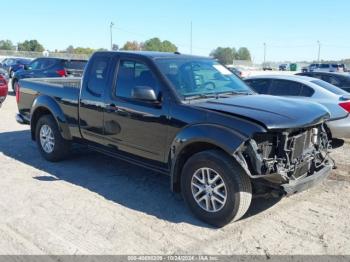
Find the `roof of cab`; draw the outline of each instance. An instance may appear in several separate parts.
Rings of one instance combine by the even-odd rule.
[[[127,54],[131,55],[147,57],[151,59],[166,58],[183,58],[208,59],[212,59],[209,57],[197,56],[193,55],[189,55],[181,54],[177,52],[173,53],[165,52],[145,51],[100,51],[95,53],[108,53],[123,54]]]

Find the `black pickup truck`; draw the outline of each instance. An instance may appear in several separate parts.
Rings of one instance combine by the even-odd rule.
[[[58,161],[68,156],[71,143],[83,143],[98,151],[171,176],[171,190],[181,192],[186,202],[195,215],[207,223],[220,227],[241,218],[249,208],[253,194],[289,195],[302,191],[323,180],[330,174],[333,164],[328,155],[330,146],[324,124],[330,115],[323,106],[314,103],[256,94],[243,82],[226,68],[212,59],[178,54],[149,52],[96,52],[89,61],[82,79],[41,79],[21,80],[17,87],[19,91],[17,97],[19,112],[16,120],[23,124],[30,124],[32,139],[36,141],[43,157],[50,161]]]

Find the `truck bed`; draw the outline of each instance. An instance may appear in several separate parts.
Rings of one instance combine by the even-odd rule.
[[[21,80],[19,83],[20,87],[20,91],[18,107],[20,113],[23,117],[26,122],[30,121],[31,116],[30,115],[31,109],[33,108],[36,98],[40,96],[41,99],[47,99],[56,102],[62,110],[68,122],[69,126],[78,126],[78,103],[79,99],[80,87],[82,80],[81,78],[41,78],[39,79],[31,79]]]
[[[22,83],[29,83],[42,84],[46,86],[46,87],[50,86],[58,88],[75,88],[79,89],[81,84],[82,79],[80,78],[38,78],[36,79],[30,79],[22,80]]]

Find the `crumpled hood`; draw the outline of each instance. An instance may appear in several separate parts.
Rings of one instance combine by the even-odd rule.
[[[243,117],[260,123],[268,129],[279,129],[302,128],[312,126],[329,119],[330,115],[329,111],[322,105],[312,102],[295,99],[284,98],[266,95],[241,95],[228,98],[222,98],[209,100],[205,102],[201,102],[193,105],[207,109]]]

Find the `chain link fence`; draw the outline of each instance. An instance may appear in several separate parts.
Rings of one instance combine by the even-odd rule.
[[[34,52],[20,51],[4,50],[0,50],[0,57],[16,57],[31,58],[35,58],[42,57],[45,55],[41,52]],[[86,54],[77,54],[56,52],[48,53],[48,57],[64,58],[69,59],[88,59],[92,55]]]

